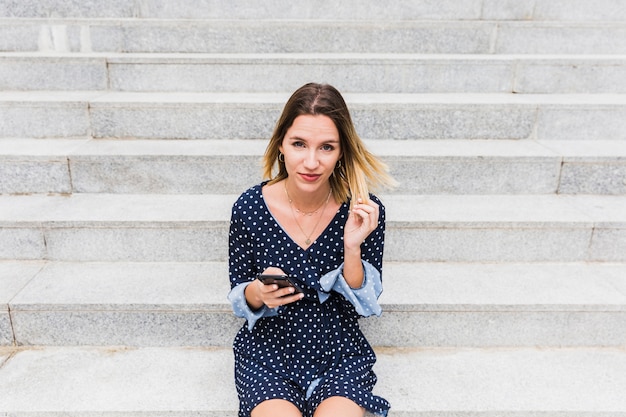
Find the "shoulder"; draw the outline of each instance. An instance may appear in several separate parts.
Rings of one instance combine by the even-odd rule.
[[[383,204],[379,197],[371,193],[370,192],[369,197],[370,199],[380,206],[383,206]]]
[[[232,208],[233,212],[239,212],[244,211],[255,208],[260,206],[263,197],[262,194],[262,187],[265,183],[261,183],[251,187],[239,195]]]
[[[370,199],[371,200],[378,205],[381,213],[384,213],[385,209],[385,207],[383,203],[379,197],[375,195],[370,193],[369,197]]]

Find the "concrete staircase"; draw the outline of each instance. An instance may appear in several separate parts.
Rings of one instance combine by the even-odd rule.
[[[620,0],[483,0],[306,2],[115,0],[92,2],[52,0],[0,0],[0,417],[85,416],[229,417],[237,415],[230,344],[241,321],[232,315],[227,299],[227,231],[230,206],[241,191],[260,180],[260,159],[274,123],[290,93],[307,81],[331,82],[345,94],[359,132],[370,148],[388,162],[401,187],[380,194],[389,211],[382,318],[363,320],[362,325],[379,356],[377,392],[392,402],[391,417],[545,417],[626,417],[626,175],[626,5]]]

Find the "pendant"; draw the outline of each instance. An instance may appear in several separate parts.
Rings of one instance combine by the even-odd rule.
[[[305,242],[308,246],[311,242],[311,240],[307,238],[305,241]]]

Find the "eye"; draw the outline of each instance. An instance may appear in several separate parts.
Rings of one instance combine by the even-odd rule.
[[[322,146],[321,149],[325,151],[332,151],[336,148],[334,146],[329,144],[326,144]]]
[[[292,144],[292,146],[297,147],[303,147],[306,145],[301,141],[294,141]]]

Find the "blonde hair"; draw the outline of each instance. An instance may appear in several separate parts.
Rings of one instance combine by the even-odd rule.
[[[330,179],[333,196],[337,202],[346,202],[349,198],[355,201],[361,197],[365,202],[369,196],[369,189],[376,190],[382,186],[393,187],[398,183],[388,174],[388,166],[367,150],[363,142],[356,132],[347,106],[339,91],[330,85],[326,84],[309,83],[296,90],[288,100],[277,123],[264,155],[263,175],[270,180],[270,185],[288,177],[284,162],[279,159],[280,153],[279,149],[288,130],[299,115],[325,115],[333,121],[339,133],[340,145],[342,156]],[[273,176],[274,168],[277,163],[278,169],[277,175]]]

